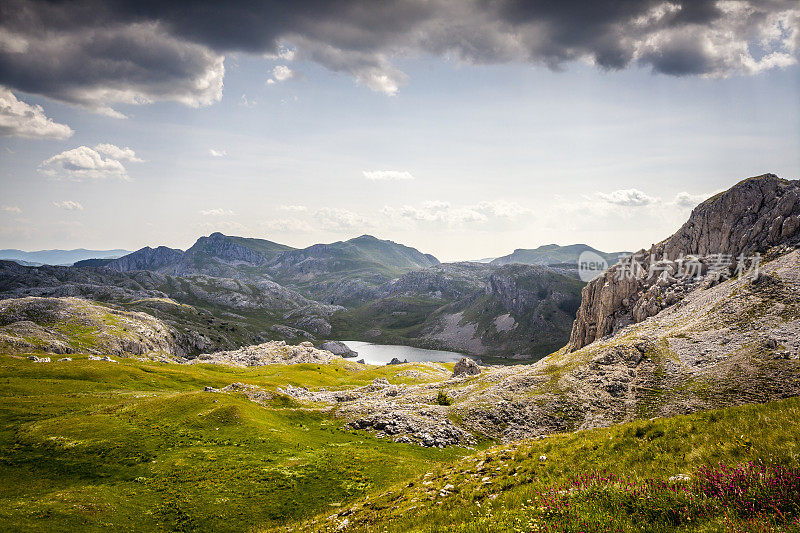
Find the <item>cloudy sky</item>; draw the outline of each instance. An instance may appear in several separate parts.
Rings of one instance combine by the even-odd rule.
[[[544,244],[585,242],[608,251],[641,248],[672,233],[700,200],[749,176],[770,172],[792,179],[800,178],[800,8],[795,0],[464,1],[454,0],[265,2],[255,9],[250,2],[66,1],[5,0],[0,7],[0,248],[138,248],[145,245],[190,246],[199,235],[215,232],[260,237],[299,246],[369,234],[413,245],[444,260],[481,258]]]

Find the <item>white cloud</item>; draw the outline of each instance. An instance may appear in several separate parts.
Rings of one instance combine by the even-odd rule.
[[[438,200],[423,201],[419,206],[405,205],[398,207],[385,206],[382,210],[382,214],[392,219],[424,223],[431,223],[453,227],[458,227],[468,224],[498,223],[515,219],[524,214],[530,213],[530,210],[515,202],[503,201],[482,201],[476,204],[469,205],[453,206],[450,202]]]
[[[280,210],[292,212],[304,212],[308,210],[308,208],[304,205],[282,205],[278,207]]]
[[[206,233],[221,232],[227,234],[235,232],[244,233],[249,232],[249,228],[243,224],[239,222],[227,220],[217,220],[213,222],[203,222],[196,225],[199,230]]]
[[[314,61],[335,72],[345,72],[354,77],[357,84],[393,97],[398,92],[399,88],[407,79],[407,75],[393,66],[384,53],[355,50],[345,50],[328,43],[295,35],[291,38],[296,45],[300,59]]]
[[[39,172],[54,178],[64,178],[78,181],[86,179],[92,179],[97,180],[114,178],[126,181],[130,179],[122,162],[142,162],[130,148],[122,148],[109,144],[99,144],[93,148],[82,146],[60,153],[42,162],[38,168]]]
[[[18,214],[22,214],[22,210],[18,206],[14,206],[2,205],[0,208],[1,211],[6,212]]]
[[[506,218],[514,218],[531,213],[531,210],[520,205],[519,203],[511,201],[496,200],[494,201],[484,201],[480,202],[476,205],[476,209],[482,212],[489,213],[495,217]]]
[[[315,211],[314,216],[321,225],[323,229],[328,231],[349,230],[361,230],[372,226],[371,222],[363,216],[343,208],[323,208]]]
[[[219,208],[213,208],[209,209],[200,211],[200,214],[206,216],[231,216],[235,214],[233,211],[227,209]]]
[[[111,158],[119,161],[138,162],[143,162],[143,160],[137,157],[134,151],[128,147],[122,148],[106,143],[97,144],[94,149],[99,153]]]
[[[294,218],[287,218],[283,219],[276,219],[263,221],[258,224],[267,231],[291,233],[309,233],[315,230],[307,221]]]
[[[0,86],[0,136],[47,139],[65,139],[70,137],[75,133],[68,125],[57,123],[45,115],[42,107],[38,105],[31,105],[19,100],[9,89]]]
[[[70,211],[81,211],[85,208],[79,202],[70,200],[64,200],[62,201],[53,201],[52,205],[58,208]]]
[[[276,65],[272,70],[272,76],[274,77],[268,79],[266,83],[269,85],[275,84],[277,82],[283,82],[290,79],[295,78],[297,75],[292,69],[285,65]]]
[[[281,82],[289,79],[293,77],[294,73],[288,66],[284,65],[278,65],[273,68],[273,75],[276,81]]]
[[[706,195],[702,194],[698,195],[694,195],[687,192],[681,192],[676,195],[673,203],[677,206],[683,208],[694,207],[709,197],[711,195]]]
[[[623,207],[640,207],[650,205],[657,202],[658,198],[652,197],[641,191],[636,189],[622,189],[607,193],[597,193],[598,198],[610,204]]]
[[[407,171],[383,170],[366,171],[366,170],[361,173],[367,179],[373,181],[390,181],[411,180],[415,179],[411,173]]]
[[[209,152],[209,153],[212,157],[221,158],[227,157],[228,155],[226,150],[218,150],[211,148],[210,147]]]

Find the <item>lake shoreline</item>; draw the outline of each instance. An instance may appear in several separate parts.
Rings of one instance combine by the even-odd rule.
[[[358,354],[354,359],[361,360],[366,364],[382,366],[387,364],[395,358],[402,362],[434,362],[449,363],[456,362],[465,357],[481,362],[476,357],[457,352],[442,350],[435,350],[420,348],[404,345],[377,344],[365,341],[343,340],[339,341]]]

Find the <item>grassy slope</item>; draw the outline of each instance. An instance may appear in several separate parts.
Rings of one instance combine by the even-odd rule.
[[[636,497],[624,489],[629,482],[641,488],[649,480],[658,485],[677,473],[694,473],[698,467],[722,463],[737,465],[753,460],[797,469],[800,465],[800,398],[760,405],[751,405],[672,418],[635,422],[604,429],[555,435],[545,439],[495,447],[460,461],[457,465],[439,467],[422,476],[356,502],[341,516],[331,519],[323,515],[292,530],[315,531],[335,530],[347,518],[350,531],[380,531],[397,532],[420,531],[476,532],[527,531],[799,531],[798,512],[799,499],[794,500],[794,515],[786,515],[787,523],[781,523],[776,512],[754,520],[741,517],[709,500],[700,501],[713,510],[701,518],[682,508],[691,497],[671,489],[643,491]],[[582,491],[568,492],[576,479],[594,474],[617,481],[598,481]],[[455,486],[444,497],[439,491],[448,484]],[[560,508],[552,504],[553,500],[568,504]],[[800,488],[794,480],[795,496]]]
[[[118,364],[86,360],[78,355],[73,362],[41,364],[0,355],[0,523],[4,531],[25,530],[48,531],[118,529],[134,531],[185,530],[246,531],[329,510],[368,491],[419,474],[441,461],[453,461],[465,452],[457,449],[429,449],[385,442],[365,434],[341,430],[342,423],[315,409],[301,409],[279,395],[262,407],[240,394],[200,393],[205,384],[220,387],[239,381],[272,389],[278,385],[335,386],[366,384],[376,377],[387,377],[394,382],[410,381],[396,375],[398,368],[386,367],[357,372],[338,365],[271,366],[244,370],[213,366],[178,366],[121,359]]]

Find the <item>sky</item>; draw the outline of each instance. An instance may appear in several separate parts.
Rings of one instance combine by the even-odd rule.
[[[407,244],[447,261],[493,257],[545,244],[586,243],[606,251],[637,250],[665,238],[681,226],[697,203],[749,176],[771,172],[788,179],[800,178],[800,8],[796,2],[776,0],[721,1],[459,2],[445,0],[296,2],[171,3],[84,0],[58,3],[9,0],[0,11],[0,248],[127,248],[162,245],[184,249],[210,232],[264,238],[300,247],[369,234]]]

